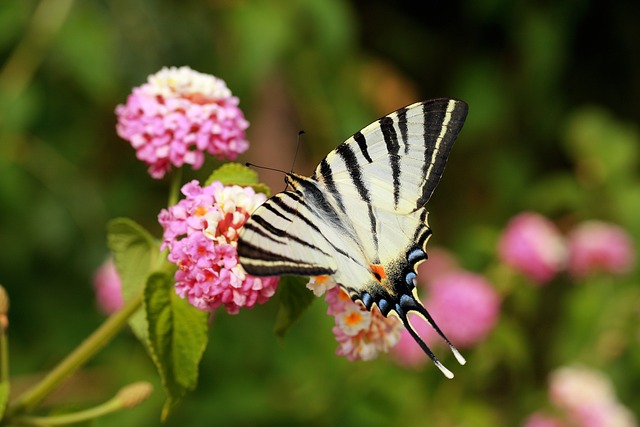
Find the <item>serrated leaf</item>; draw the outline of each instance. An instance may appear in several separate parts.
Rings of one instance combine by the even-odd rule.
[[[268,186],[259,182],[258,174],[253,170],[243,165],[236,163],[226,163],[214,171],[205,182],[205,186],[210,184],[214,181],[219,181],[225,185],[235,185],[252,187],[256,192],[263,193],[270,197],[270,190]]]
[[[293,276],[286,276],[281,278],[278,287],[277,295],[279,306],[274,331],[278,337],[283,338],[291,327],[308,308],[315,299],[313,294],[305,285],[309,279]]]
[[[207,343],[207,321],[208,313],[197,309],[178,296],[175,291],[172,277],[166,273],[155,273],[150,276],[145,289],[145,307],[147,314],[149,347],[154,361],[161,376],[163,385],[168,396],[162,411],[162,420],[166,419],[171,411],[176,407],[185,395],[196,387],[198,376],[198,366]]]
[[[110,221],[107,226],[107,243],[113,254],[116,267],[121,279],[123,296],[126,301],[141,292],[147,281],[148,276],[157,266],[160,254],[159,246],[145,229],[132,220],[125,218],[118,218]],[[136,336],[146,345],[147,341],[147,322],[142,308],[134,314],[129,321],[130,326]]]

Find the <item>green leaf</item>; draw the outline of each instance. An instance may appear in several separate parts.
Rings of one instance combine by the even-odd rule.
[[[274,332],[278,337],[283,338],[291,327],[308,308],[315,299],[313,293],[305,286],[308,279],[299,277],[289,276],[285,276],[280,279],[277,294],[279,305]]]
[[[243,165],[236,163],[226,163],[214,171],[205,182],[205,186],[210,184],[214,181],[219,181],[225,185],[231,185],[248,186],[253,188],[257,192],[263,193],[270,197],[270,190],[268,186],[259,182],[258,174],[253,170]]]
[[[196,387],[198,376],[198,366],[207,343],[207,323],[208,313],[197,309],[178,296],[175,291],[172,277],[166,273],[155,273],[150,276],[145,289],[145,307],[147,312],[149,345],[153,359],[160,373],[165,390],[168,396],[162,411],[162,419],[166,420],[169,414],[187,393]]]
[[[110,221],[107,226],[107,237],[108,245],[114,256],[115,263],[122,282],[123,297],[127,301],[134,296],[140,293],[147,281],[149,274],[157,268],[160,257],[159,246],[145,229],[130,219],[118,218]],[[129,323],[135,335],[146,345],[147,341],[147,322],[142,308],[132,316]]]

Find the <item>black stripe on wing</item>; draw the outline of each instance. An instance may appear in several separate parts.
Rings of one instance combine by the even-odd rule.
[[[357,158],[355,154],[347,143],[343,143],[336,148],[335,152],[341,157],[345,164],[349,173],[351,180],[356,188],[361,199],[367,204],[370,223],[370,230],[375,248],[374,253],[378,253],[377,222],[371,202],[369,191],[363,180]],[[366,142],[363,135],[362,138],[366,147]]]
[[[389,155],[389,160],[392,173],[393,186],[394,208],[397,209],[400,195],[400,158],[398,154],[400,147],[394,126],[394,122],[392,118],[388,116],[380,118],[379,123]]]
[[[417,209],[427,203],[440,180],[445,167],[448,155],[464,123],[468,110],[467,104],[461,101],[449,99],[436,99],[423,103],[423,133],[425,148],[425,157],[422,172],[424,182],[420,192],[420,196],[416,204]]]

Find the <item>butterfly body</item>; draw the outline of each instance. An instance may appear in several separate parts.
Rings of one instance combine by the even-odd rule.
[[[453,376],[441,364],[412,328],[407,315],[412,310],[426,319],[447,342],[462,363],[463,359],[444,336],[417,297],[415,285],[416,266],[427,258],[426,245],[431,233],[427,220],[426,204],[440,179],[451,147],[466,117],[467,107],[464,102],[448,99],[437,99],[408,106],[380,119],[358,132],[331,152],[320,163],[310,178],[292,173],[286,175],[285,180],[291,188],[270,198],[251,215],[241,232],[238,248],[240,262],[249,274],[261,276],[290,274],[314,276],[331,275],[350,296],[370,310],[376,305],[383,315],[395,314],[399,317],[417,342],[447,376]]]

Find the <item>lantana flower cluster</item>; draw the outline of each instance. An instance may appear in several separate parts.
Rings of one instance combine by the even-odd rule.
[[[524,427],[633,427],[637,426],[637,421],[631,411],[618,401],[612,382],[602,372],[583,366],[564,366],[551,373],[549,383],[549,397],[556,415],[550,415],[540,411],[534,413],[523,423]]]
[[[164,230],[161,249],[169,248],[168,259],[179,267],[175,274],[176,292],[183,298],[187,298],[191,304],[200,309],[210,311],[224,305],[229,314],[235,314],[243,307],[251,307],[258,303],[265,303],[275,292],[278,280],[274,277],[260,278],[248,275],[239,263],[237,253],[237,242],[239,229],[243,226],[252,211],[266,200],[266,196],[249,187],[225,186],[217,180],[203,188],[194,180],[182,187],[182,193],[185,197],[178,204],[160,212],[158,219]]]
[[[581,279],[599,273],[618,275],[626,273],[633,268],[636,256],[633,241],[627,232],[619,226],[601,221],[591,220],[577,224],[565,237],[550,220],[535,212],[524,212],[511,219],[503,232],[498,245],[499,257],[503,262],[531,279],[535,285],[544,285],[565,269],[575,279]]]
[[[149,77],[147,83],[133,89],[127,100],[126,104],[118,105],[115,111],[118,119],[117,128],[118,135],[131,143],[136,152],[137,157],[149,165],[149,173],[153,178],[160,179],[174,167],[178,168],[188,163],[194,169],[199,169],[204,161],[204,154],[208,153],[221,159],[234,159],[248,148],[245,131],[249,125],[238,105],[238,98],[233,96],[224,81],[213,76],[197,72],[187,67],[173,67],[162,69]]]
[[[318,296],[324,295],[328,305],[327,313],[335,318],[333,332],[339,344],[335,354],[346,357],[349,361],[362,360],[373,360],[380,352],[387,352],[398,343],[403,326],[397,318],[391,317],[384,317],[376,307],[369,311],[361,304],[353,302],[345,291],[338,286],[333,278],[325,276],[312,277],[307,286]]]

